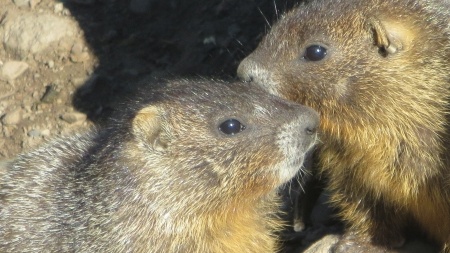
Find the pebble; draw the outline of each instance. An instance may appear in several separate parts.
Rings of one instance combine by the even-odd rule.
[[[50,130],[48,129],[44,129],[34,128],[27,132],[27,136],[35,138],[36,137],[45,137],[50,135]]]
[[[70,80],[71,83],[75,86],[79,86],[83,84],[87,81],[87,77],[72,77]]]
[[[3,38],[3,42],[6,50],[11,53],[18,54],[24,59],[29,53],[36,54],[50,47],[54,42],[58,42],[67,37],[74,37],[77,33],[77,25],[73,20],[51,14],[31,12],[29,13],[24,13],[14,18],[8,19],[4,26],[4,34],[8,35]]]
[[[64,8],[64,7],[63,3],[56,3],[54,6],[54,13],[58,14],[62,12]]]
[[[71,54],[70,56],[70,60],[75,63],[84,62],[88,61],[90,58],[90,56],[88,52],[83,52],[80,54]]]
[[[50,130],[48,129],[43,129],[43,131],[42,129],[40,133],[41,135],[41,136],[45,137],[50,136]]]
[[[74,54],[81,54],[83,51],[84,46],[82,42],[79,41],[75,43],[74,44],[71,49],[71,53]]]
[[[46,103],[52,103],[58,98],[59,94],[59,93],[57,90],[56,85],[52,84],[46,87],[46,90],[42,98],[41,97],[41,102]]]
[[[70,124],[75,124],[81,123],[85,121],[87,117],[85,114],[77,112],[69,112],[61,115],[61,119]]]
[[[22,119],[22,110],[19,108],[7,113],[2,119],[2,123],[5,125],[17,125]]]
[[[62,14],[65,16],[71,16],[71,13],[69,9],[65,8],[64,7]]]
[[[27,135],[30,137],[40,137],[41,135],[41,131],[38,129],[33,129],[29,131],[28,131]]]
[[[47,66],[51,69],[54,68],[55,64],[53,60],[51,60],[47,62]]]
[[[90,58],[90,56],[88,52],[84,51],[84,45],[82,42],[78,41],[73,45],[71,49],[70,56],[69,56],[71,61],[76,63],[79,62],[85,62],[89,60]]]
[[[0,79],[11,81],[14,80],[24,73],[29,67],[29,66],[26,62],[18,61],[10,61],[5,63],[4,63],[2,67],[1,66]]]

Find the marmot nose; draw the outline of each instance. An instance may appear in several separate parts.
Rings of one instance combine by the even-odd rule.
[[[306,111],[306,115],[304,118],[303,116],[304,120],[302,123],[302,127],[304,128],[304,133],[307,135],[315,135],[317,132],[319,125],[320,122],[319,115],[316,111],[312,109],[307,107]]]
[[[309,126],[306,128],[306,134],[311,135],[315,134],[317,131],[317,127]]]
[[[237,75],[239,78],[240,79],[245,82],[253,82],[254,80],[253,71],[251,70],[255,67],[253,62],[250,59],[246,58],[239,64],[237,71]]]

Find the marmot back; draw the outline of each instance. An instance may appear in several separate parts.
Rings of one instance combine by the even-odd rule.
[[[449,18],[450,14],[450,2],[434,0],[409,0],[393,1],[371,0],[315,0],[301,5],[280,19],[256,50],[239,65],[238,73],[243,79],[257,83],[270,92],[316,109],[321,115],[320,131],[322,143],[318,157],[320,171],[329,178],[328,188],[332,193],[331,200],[340,210],[340,215],[349,225],[346,238],[391,247],[402,245],[407,224],[415,223],[426,232],[429,238],[445,248],[450,246],[450,169],[449,154],[450,42]],[[347,246],[343,246],[342,252],[350,252]]]
[[[142,90],[142,95],[119,115],[107,127],[56,140],[36,150],[19,156],[3,168],[0,189],[0,252],[275,252],[278,246],[274,234],[283,224],[277,217],[278,207],[277,188],[296,174],[302,165],[305,154],[312,148],[316,138],[315,129],[318,125],[318,115],[312,110],[267,94],[257,88],[237,83],[231,85],[216,81],[183,81],[168,81],[162,88]]]

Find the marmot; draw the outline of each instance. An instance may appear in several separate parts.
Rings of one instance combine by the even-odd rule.
[[[321,116],[319,131],[321,142],[317,156],[319,171],[328,178],[327,188],[332,193],[331,200],[340,210],[339,214],[348,225],[345,237],[374,246],[381,245],[380,250],[401,245],[405,238],[404,231],[409,224],[415,224],[425,231],[429,238],[440,245],[445,252],[450,252],[450,160],[449,153],[450,45],[450,2],[437,0],[405,0],[395,1],[373,0],[315,0],[302,4],[286,14],[277,22],[255,51],[242,61],[238,69],[238,76],[247,81],[253,81],[272,93],[316,109]],[[344,252],[350,252],[350,245],[341,245]]]
[[[283,223],[277,218],[278,202],[277,188],[286,182],[300,170],[305,156],[315,143],[319,117],[314,110],[279,98],[257,88],[239,84],[227,84],[222,81],[167,81],[161,88],[143,89],[138,99],[105,127],[57,140],[34,151],[20,155],[2,168],[0,188],[0,252],[239,252],[275,252],[277,248],[275,233]]]

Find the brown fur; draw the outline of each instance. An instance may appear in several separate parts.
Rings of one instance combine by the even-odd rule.
[[[448,116],[450,89],[450,31],[449,27],[450,5],[449,1],[429,0],[408,0],[394,1],[372,0],[315,0],[300,6],[281,18],[257,49],[241,63],[237,72],[243,79],[255,82],[273,93],[316,109],[321,115],[321,138],[323,142],[318,155],[320,171],[329,178],[328,188],[332,193],[332,202],[341,209],[340,214],[349,226],[348,231],[362,238],[369,238],[375,244],[394,246],[402,245],[404,229],[413,221],[425,231],[430,238],[449,251],[450,241],[450,202],[449,121]],[[326,57],[318,61],[309,61],[303,58],[306,48],[311,45],[320,45],[328,49]]]
[[[209,81],[171,81],[163,88],[142,90],[142,97],[125,106],[124,112],[118,116],[104,129],[93,129],[86,133],[60,139],[29,153],[23,154],[7,165],[3,164],[0,188],[0,252],[259,252],[275,252],[279,246],[274,233],[284,225],[277,215],[279,204],[277,189],[297,173],[303,163],[303,157],[315,141],[314,129],[318,124],[318,115],[312,110],[267,94],[253,87],[236,83],[232,85]],[[236,118],[247,127],[241,132],[231,135],[225,134],[218,129],[222,122],[230,118]]]

